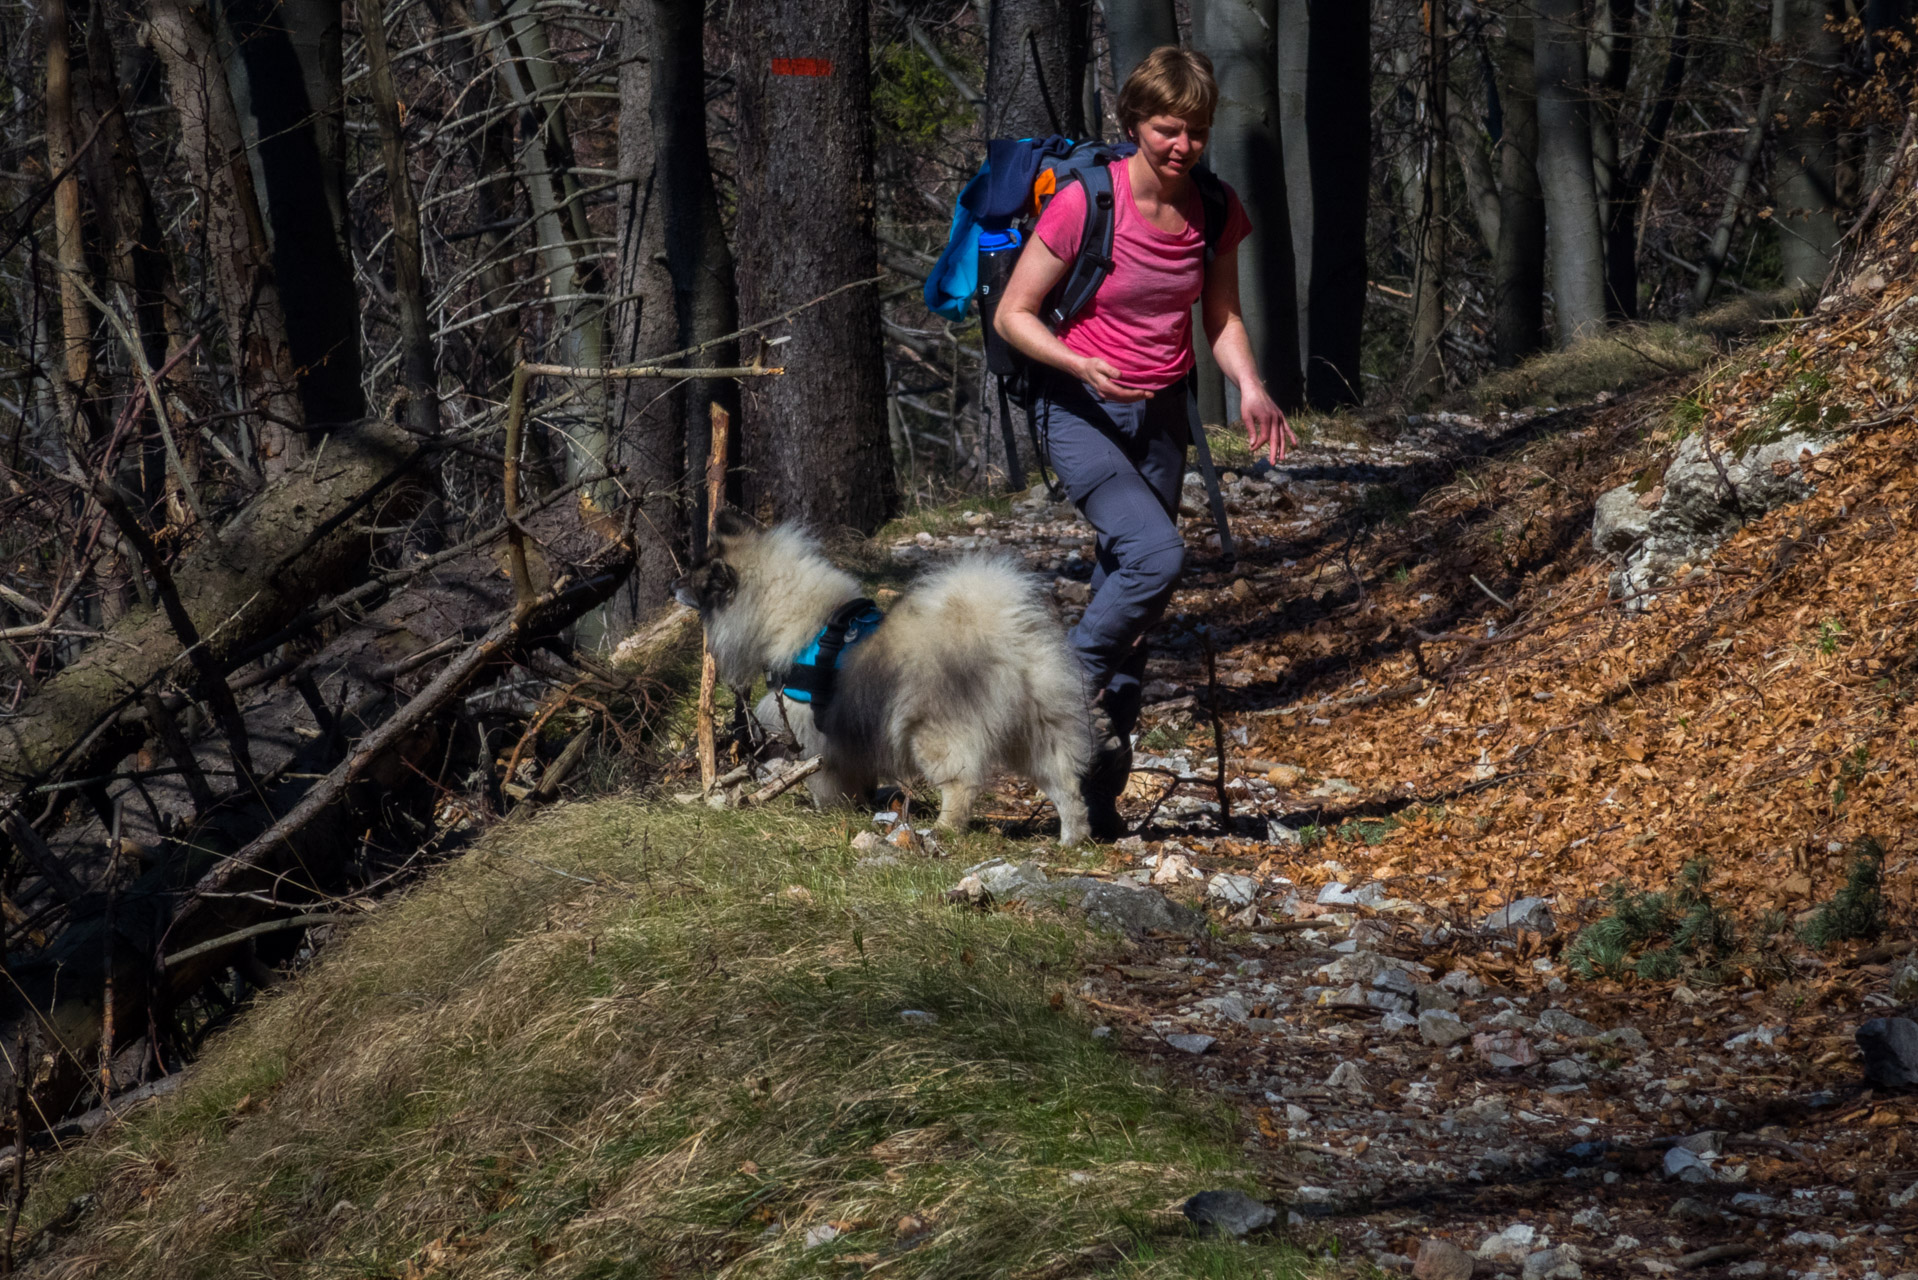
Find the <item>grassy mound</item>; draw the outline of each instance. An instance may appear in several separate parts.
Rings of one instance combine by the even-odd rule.
[[[1695,373],[1712,362],[1724,343],[1761,334],[1769,322],[1795,313],[1816,300],[1804,290],[1788,289],[1737,296],[1685,320],[1621,326],[1558,350],[1544,352],[1511,369],[1494,372],[1469,389],[1469,397],[1483,408],[1513,408],[1525,405],[1572,405],[1589,401],[1602,392],[1621,394],[1674,375]]]
[[[1478,403],[1488,408],[1584,403],[1601,392],[1620,393],[1667,376],[1692,373],[1704,367],[1717,353],[1711,336],[1670,322],[1649,325],[1622,327],[1575,343],[1564,349],[1543,353],[1512,369],[1489,374],[1471,390]]]
[[[315,966],[215,1042],[180,1095],[51,1166],[35,1189],[27,1227],[57,1216],[78,1194],[97,1197],[75,1233],[33,1267],[66,1276],[489,1276],[840,1275],[888,1262],[894,1276],[1294,1275],[1305,1255],[1284,1246],[1211,1243],[1190,1237],[1176,1211],[1184,1196],[1215,1185],[1250,1187],[1227,1111],[1165,1088],[1110,1046],[1062,995],[1097,942],[1074,923],[951,908],[941,894],[968,857],[1007,849],[990,833],[959,840],[955,859],[860,865],[849,847],[850,822],[786,810],[732,814],[617,800],[570,806],[506,827],[402,900],[386,904]]]

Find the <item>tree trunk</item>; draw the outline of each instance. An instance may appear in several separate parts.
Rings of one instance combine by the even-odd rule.
[[[1746,192],[1756,168],[1765,137],[1772,124],[1776,109],[1780,74],[1775,64],[1766,73],[1760,92],[1757,111],[1750,121],[1726,194],[1725,203],[1694,286],[1692,297],[1693,310],[1701,309],[1708,304],[1729,255],[1731,240],[1741,215]],[[1775,59],[1781,52],[1786,26],[1788,0],[1771,0],[1769,55]]]
[[[533,215],[533,228],[539,244],[539,271],[552,307],[550,353],[555,362],[576,367],[605,367],[604,288],[594,233],[586,218],[564,107],[566,84],[549,44],[542,18],[527,5],[480,0],[473,15],[487,27],[488,48],[505,94],[521,107],[520,174]],[[604,389],[598,382],[582,381],[569,385],[574,395],[565,421],[564,470],[568,481],[602,469],[609,447]],[[599,485],[588,496],[604,509],[613,503],[611,485]]]
[[[1602,208],[1607,208],[1616,195],[1621,167],[1621,122],[1624,116],[1624,97],[1630,78],[1634,46],[1635,0],[1591,0],[1595,28],[1587,56],[1588,77],[1593,94],[1590,114],[1595,188]]]
[[[360,310],[346,238],[342,0],[221,0],[219,10],[231,51],[226,59],[238,117],[263,203],[276,280],[285,309],[287,333],[308,425],[317,430],[362,418],[367,410],[361,387]]]
[[[867,9],[859,0],[738,0],[733,10],[738,99],[738,214],[735,227],[741,321],[753,325],[801,305],[806,308],[765,335],[789,340],[772,349],[772,361],[789,369],[784,376],[757,380],[741,395],[746,459],[756,505],[775,518],[800,520],[824,531],[849,527],[868,534],[891,514],[896,493],[888,440],[878,304],[871,280],[877,273]]]
[[[1690,24],[1693,0],[1674,0],[1672,35],[1663,80],[1630,167],[1622,173],[1607,213],[1607,249],[1608,295],[1614,314],[1626,320],[1638,317],[1638,223],[1640,207],[1649,188],[1674,113],[1690,53]]]
[[[1312,180],[1313,140],[1309,130],[1308,109],[1312,87],[1311,64],[1311,6],[1308,0],[1277,0],[1277,86],[1280,114],[1280,133],[1284,140],[1285,175],[1289,220],[1291,225],[1296,293],[1296,324],[1300,340],[1299,360],[1303,370],[1311,367],[1310,307],[1315,220]]]
[[[1441,347],[1445,326],[1444,302],[1446,206],[1447,14],[1443,0],[1427,0],[1423,7],[1421,30],[1422,54],[1416,137],[1421,154],[1417,175],[1419,194],[1415,228],[1417,261],[1414,284],[1410,366],[1407,381],[1407,396],[1414,405],[1425,405],[1444,391],[1444,369]]]
[[[703,5],[694,0],[654,0],[655,58],[650,118],[662,160],[658,173],[658,205],[665,220],[667,264],[671,279],[678,329],[674,345],[682,349],[710,342],[739,329],[734,260],[724,231],[707,142]],[[702,550],[708,521],[704,472],[710,449],[711,410],[716,405],[736,421],[740,410],[736,381],[687,383],[682,392],[687,516],[696,550]],[[737,364],[738,343],[726,342],[688,359],[693,366],[722,367]],[[654,602],[641,598],[640,612]]]
[[[1310,58],[1312,71],[1306,89],[1306,136],[1309,149],[1311,201],[1314,209],[1309,272],[1307,398],[1312,407],[1327,410],[1364,400],[1361,366],[1363,316],[1368,285],[1366,234],[1371,173],[1371,28],[1367,6],[1346,0],[1310,0]]]
[[[91,333],[93,320],[81,286],[88,277],[82,225],[80,176],[77,170],[74,97],[70,56],[70,26],[64,0],[48,0],[42,12],[47,44],[46,103],[47,164],[51,175],[63,175],[54,189],[55,246],[59,269],[63,361],[61,377],[63,429],[84,439],[93,433],[74,420],[75,408],[90,404],[94,362]]]
[[[988,138],[1040,136],[1057,133],[1080,139],[1085,133],[1082,80],[1086,70],[1089,16],[1089,0],[991,0],[986,95],[985,133]]]
[[[391,223],[394,284],[400,319],[400,380],[407,396],[403,418],[416,435],[436,435],[439,428],[439,397],[434,344],[428,314],[421,241],[420,211],[408,164],[398,90],[391,67],[381,0],[359,0],[358,7],[368,63],[367,80],[380,133]]]
[[[670,240],[665,214],[668,146],[654,117],[655,77],[674,74],[657,27],[673,0],[625,0],[621,14],[619,169],[621,179],[617,260],[614,364],[632,364],[682,347],[672,278],[667,263]],[[613,389],[616,450],[627,469],[625,487],[641,532],[635,576],[629,581],[628,602],[633,606],[621,624],[666,594],[685,538],[686,516],[683,390],[679,383],[632,380]]]
[[[1151,52],[1158,47],[1180,44],[1174,0],[1107,0],[1104,10],[1115,88],[1121,88],[1133,69]]]
[[[1843,47],[1837,33],[1827,30],[1827,0],[1791,0],[1787,7],[1785,42],[1791,57],[1784,74],[1784,93],[1779,109],[1786,117],[1780,128],[1774,183],[1774,222],[1779,238],[1784,284],[1788,287],[1816,287],[1823,283],[1839,239],[1835,182],[1836,140],[1832,124],[1812,118],[1828,106]]]
[[[1287,411],[1296,410],[1303,402],[1303,381],[1298,360],[1297,301],[1277,86],[1276,11],[1274,0],[1216,0],[1194,10],[1194,46],[1206,49],[1213,59],[1220,95],[1207,152],[1207,165],[1236,190],[1256,231],[1238,247],[1241,307],[1252,352],[1275,400]]]
[[[81,162],[90,189],[110,301],[127,308],[145,360],[154,370],[164,366],[171,347],[182,338],[182,327],[170,295],[173,284],[172,265],[125,112],[109,17],[101,0],[92,0],[87,14],[86,71],[76,123],[82,134],[100,134]],[[142,388],[131,388],[140,425],[141,448],[128,451],[117,478],[151,509],[163,500],[167,467],[166,450]],[[183,464],[193,481],[198,479],[194,450],[182,441]]]
[[[170,98],[181,119],[182,148],[204,222],[202,232],[214,278],[231,361],[242,400],[254,415],[255,453],[268,479],[284,474],[303,458],[303,411],[281,302],[239,123],[204,13],[183,0],[150,0],[147,9],[151,42],[166,67]]]
[[[1564,346],[1602,332],[1606,316],[1604,255],[1594,175],[1587,72],[1586,40],[1581,0],[1538,0],[1536,5],[1535,56],[1539,129],[1539,174],[1545,202],[1558,344]]]
[[[1495,254],[1499,240],[1501,212],[1500,197],[1484,129],[1475,118],[1465,98],[1448,85],[1446,115],[1448,139],[1457,159],[1473,221],[1488,252]]]
[[[1505,19],[1505,32],[1496,49],[1503,88],[1501,99],[1503,128],[1499,144],[1500,190],[1500,234],[1495,253],[1495,360],[1502,367],[1511,367],[1539,350],[1543,344],[1546,230],[1545,211],[1537,170],[1538,132],[1533,19],[1522,6],[1515,6]]]

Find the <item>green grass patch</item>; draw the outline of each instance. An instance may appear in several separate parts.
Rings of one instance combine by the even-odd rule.
[[[1024,494],[970,494],[946,503],[921,505],[893,519],[872,536],[868,544],[882,553],[894,542],[925,532],[936,537],[966,533],[969,527],[965,519],[966,512],[987,513],[999,518],[1009,515],[1014,501],[1023,498]],[[1040,483],[1038,475],[1030,477],[1034,484]]]
[[[957,839],[951,860],[860,866],[848,843],[856,821],[779,808],[740,814],[615,800],[566,806],[503,827],[403,898],[385,903],[310,969],[214,1041],[181,1093],[47,1167],[28,1206],[28,1231],[86,1192],[97,1199],[58,1255],[106,1274],[152,1277],[457,1275],[461,1277],[843,1276],[891,1259],[892,1274],[931,1277],[1062,1275],[1295,1277],[1312,1265],[1302,1252],[1281,1244],[1225,1245],[1192,1238],[1176,1206],[1208,1186],[1257,1187],[1240,1154],[1232,1111],[1170,1086],[1091,1033],[1075,1002],[1052,1003],[1105,943],[1072,921],[958,909],[942,899],[959,866],[1014,847],[990,832]]]

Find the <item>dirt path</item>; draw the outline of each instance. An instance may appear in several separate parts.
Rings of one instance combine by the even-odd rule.
[[[1444,415],[1415,422],[1391,441],[1318,442],[1267,479],[1232,477],[1227,486],[1243,551],[1237,566],[1207,564],[1207,523],[1186,521],[1194,565],[1159,634],[1129,815],[1150,825],[1114,849],[1102,874],[1210,907],[1221,927],[1214,940],[1148,942],[1084,979],[1076,992],[1128,1048],[1240,1106],[1248,1150],[1305,1235],[1334,1236],[1387,1270],[1413,1270],[1430,1280],[1480,1275],[1569,1280],[1588,1274],[1918,1277],[1918,1194],[1907,1132],[1918,1104],[1867,1090],[1851,1039],[1857,1024],[1918,996],[1918,972],[1899,980],[1901,945],[1792,955],[1778,972],[1716,970],[1715,981],[1581,981],[1562,954],[1568,938],[1603,910],[1602,885],[1614,877],[1652,885],[1691,853],[1662,847],[1679,828],[1655,798],[1553,757],[1572,798],[1532,787],[1552,736],[1616,739],[1609,716],[1633,716],[1629,699],[1588,697],[1555,728],[1553,703],[1573,692],[1538,676],[1572,660],[1548,654],[1523,672],[1425,678],[1461,647],[1408,646],[1419,632],[1496,637],[1604,598],[1589,539],[1592,497],[1632,462],[1646,404],[1623,402],[1549,415],[1483,421]],[[1034,500],[947,537],[922,534],[892,551],[906,563],[974,545],[1006,545],[1054,576],[1069,619],[1085,597],[1091,532],[1067,509]],[[1221,821],[1209,705],[1216,701],[1225,741],[1229,832]],[[1620,779],[1676,768],[1625,739]],[[1837,840],[1791,862],[1825,883],[1846,847]],[[1790,867],[1727,887],[1743,903]],[[1441,696],[1470,709],[1451,724],[1426,704]],[[1006,788],[1005,819],[1029,814],[1031,797]],[[1638,641],[1610,621],[1623,668]],[[1497,678],[1502,707],[1475,690]],[[1658,616],[1631,625],[1670,630]]]

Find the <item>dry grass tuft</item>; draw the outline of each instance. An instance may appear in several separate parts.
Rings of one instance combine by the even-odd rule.
[[[402,900],[392,902],[214,1045],[178,1098],[55,1166],[33,1200],[45,1217],[85,1190],[100,1197],[77,1234],[41,1267],[66,1275],[463,1277],[846,1274],[847,1263],[890,1264],[892,1275],[976,1277],[1095,1270],[1133,1275],[1294,1275],[1304,1255],[1276,1246],[1219,1246],[1186,1237],[1176,1207],[1193,1190],[1247,1182],[1228,1115],[1148,1079],[1049,999],[1070,981],[1091,941],[1074,925],[946,906],[955,861],[859,867],[848,847],[850,823],[789,810],[732,814],[615,800],[568,806],[506,828]],[[1005,847],[995,835],[961,840],[960,857]],[[902,1009],[935,1012],[936,1026],[903,1023]]]
[[[1620,393],[1671,375],[1695,373],[1713,359],[1717,351],[1710,335],[1675,323],[1620,327],[1561,350],[1543,353],[1514,368],[1487,375],[1471,392],[1479,404],[1487,408],[1584,403],[1601,392]]]

